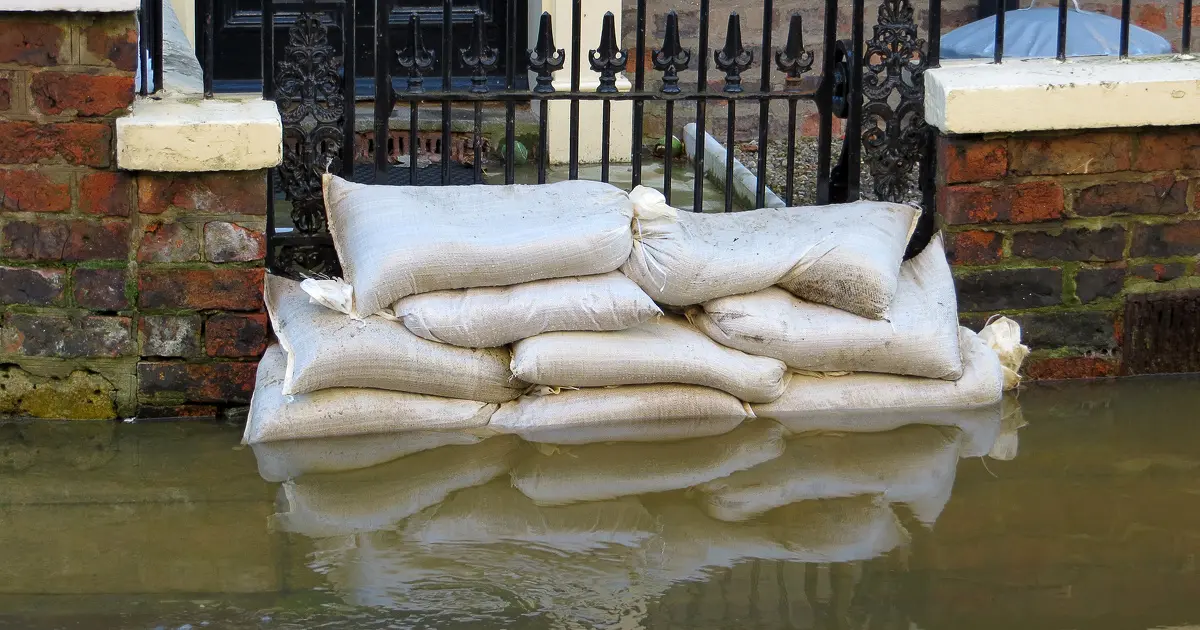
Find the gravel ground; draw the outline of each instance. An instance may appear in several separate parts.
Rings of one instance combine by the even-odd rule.
[[[793,205],[807,205],[814,204],[816,200],[816,168],[818,155],[816,138],[797,138],[795,161],[795,176],[796,190],[793,201]],[[785,201],[787,162],[788,150],[785,141],[768,142],[767,149],[767,186]],[[743,144],[735,147],[735,155],[750,171],[757,174],[758,152],[745,150],[754,146]],[[873,178],[865,162],[862,167],[861,189],[865,198],[874,198],[872,187]],[[905,201],[919,202],[921,198],[914,173]],[[835,145],[833,160],[835,164],[839,147]]]

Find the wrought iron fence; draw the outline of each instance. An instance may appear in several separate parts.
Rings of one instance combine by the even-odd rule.
[[[143,96],[162,90],[163,84],[163,49],[164,31],[162,2],[167,0],[141,0],[138,16],[139,35],[138,48],[139,53],[138,74],[138,93]]]

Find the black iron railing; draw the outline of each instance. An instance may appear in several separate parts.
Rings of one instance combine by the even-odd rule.
[[[1010,0],[981,0],[994,3],[996,8],[994,30],[993,59],[994,63],[1002,63],[1005,53],[1005,9]],[[1065,61],[1067,57],[1069,3],[1076,0],[1057,0],[1056,57],[1060,61]],[[1118,54],[1121,59],[1127,59],[1130,55],[1130,40],[1132,0],[1121,0]],[[1192,0],[1182,0],[1181,53],[1190,54],[1192,11]]]
[[[163,86],[163,2],[168,0],[142,0],[138,14],[139,26],[139,36],[138,47],[139,55],[138,74],[138,93],[143,96],[159,91]]]

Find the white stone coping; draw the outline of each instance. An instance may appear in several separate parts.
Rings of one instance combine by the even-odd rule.
[[[1123,61],[1114,57],[1088,57],[1061,62],[1051,59],[1006,60],[999,65],[977,61],[950,62],[924,73],[926,120],[946,134],[968,134],[1155,126],[1200,125],[1200,60],[1187,54],[1163,57],[1134,58]]]
[[[129,115],[116,120],[117,167],[126,170],[173,172],[194,172],[252,170],[276,166],[282,161],[282,122],[275,103],[254,97],[204,99],[198,96],[172,96],[168,94],[159,98],[141,98],[131,106]]]
[[[140,7],[140,0],[4,0],[0,5],[0,10],[9,11],[48,12],[55,11],[78,12],[126,12],[137,11]]]

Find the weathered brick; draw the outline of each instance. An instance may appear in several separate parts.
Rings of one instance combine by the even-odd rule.
[[[35,123],[20,121],[0,121],[0,138],[5,139],[0,144],[0,164],[28,164],[60,160],[73,165],[107,167],[111,161],[112,124],[100,122]]]
[[[144,315],[140,318],[138,335],[142,356],[151,357],[191,357],[199,354],[199,344],[202,322],[200,315]]]
[[[1116,348],[1117,342],[1114,313],[1099,311],[1071,311],[1051,313],[1033,313],[1014,316],[1015,320],[1022,326],[1022,342],[1034,348],[1072,347],[1099,350],[1111,350]]]
[[[1160,5],[1138,5],[1132,16],[1134,23],[1143,28],[1153,31],[1164,31],[1167,26],[1167,22],[1166,13],[1164,7]]]
[[[1126,270],[1119,267],[1106,267],[1095,269],[1081,269],[1077,272],[1075,280],[1076,294],[1081,303],[1088,304],[1098,299],[1116,296],[1122,291]]]
[[[214,263],[231,262],[246,262],[264,259],[266,250],[266,241],[264,233],[260,230],[235,223],[219,221],[205,223],[204,232],[204,243],[205,259]]]
[[[90,357],[97,358],[126,356],[136,354],[136,347],[131,332],[131,321],[128,317],[106,316],[71,317],[43,314],[10,313],[5,317],[3,333],[3,347],[5,352],[27,356],[74,358]]]
[[[137,365],[138,391],[140,396],[151,397],[160,394],[183,394],[187,402],[208,403],[247,403],[252,393],[257,362],[229,362],[195,363],[144,361]]]
[[[1190,220],[1171,224],[1149,225],[1138,225],[1134,227],[1130,256],[1135,257],[1153,257],[1186,256],[1200,254],[1200,220]]]
[[[125,217],[131,214],[135,195],[133,178],[126,174],[106,171],[94,171],[81,176],[79,184],[79,209],[85,213],[106,216],[118,216]]]
[[[1117,261],[1122,259],[1125,244],[1126,232],[1125,227],[1118,226],[1093,230],[1086,228],[1066,228],[1050,232],[1018,232],[1013,235],[1012,254],[1017,257],[1032,258],[1042,260],[1087,261]]]
[[[6,76],[0,76],[0,111],[7,111],[11,109],[12,105],[12,82],[10,78]]]
[[[73,219],[70,223],[70,234],[63,252],[63,261],[74,261],[124,259],[128,257],[130,230],[128,221],[118,221],[98,222]]]
[[[1188,180],[1175,180],[1173,175],[1164,175],[1149,182],[1123,182],[1093,185],[1078,192],[1074,205],[1074,212],[1080,216],[1104,216],[1116,214],[1182,214],[1187,212]]]
[[[40,222],[18,221],[10,221],[4,224],[0,251],[5,258],[16,260],[61,260],[70,232],[69,223],[64,221],[46,221]]]
[[[1163,130],[1151,130],[1139,134],[1137,153],[1133,165],[1133,170],[1148,172],[1159,171],[1169,171],[1200,168],[1200,129],[1192,128],[1171,128]]]
[[[66,274],[65,270],[50,268],[24,268],[0,266],[0,304],[18,304],[42,306],[60,305],[62,303]]]
[[[139,271],[139,304],[145,308],[187,308],[199,310],[206,309],[237,311],[262,311],[262,288],[264,269],[253,269],[213,269],[209,270],[145,269]]]
[[[1001,259],[1003,234],[996,232],[973,230],[949,235],[947,246],[947,255],[952,264],[989,264],[997,262]]]
[[[134,80],[132,76],[99,75],[90,73],[44,71],[34,74],[30,82],[30,92],[35,106],[44,114],[55,115],[67,113],[79,116],[102,116],[122,111],[132,103],[134,94]]]
[[[1130,170],[1133,143],[1131,134],[1118,132],[1089,132],[1080,134],[1060,136],[1041,136],[1013,138],[1010,142],[1010,172],[1015,175],[1049,175],[1106,173]]]
[[[61,212],[71,209],[71,199],[68,173],[48,173],[39,169],[13,169],[0,171],[0,208],[13,211],[44,212]]]
[[[145,226],[137,254],[137,260],[141,262],[184,262],[200,260],[200,252],[199,237],[195,226],[180,222],[151,222]]]
[[[63,24],[43,20],[14,18],[6,15],[0,23],[0,63],[12,63],[35,66],[49,66],[67,62],[69,58],[69,36]]]
[[[1148,263],[1135,265],[1131,267],[1130,272],[1135,277],[1152,280],[1159,282],[1163,282],[1176,279],[1186,274],[1186,266],[1182,263],[1174,262],[1172,263]]]
[[[970,183],[997,180],[1004,177],[1008,169],[1008,149],[1006,140],[986,140],[966,138],[948,138],[943,136],[939,140],[938,164],[942,172],[942,177],[945,184]]]
[[[1028,364],[1025,370],[1026,377],[1031,380],[1052,380],[1101,378],[1117,375],[1119,366],[1116,360],[1106,358],[1082,357],[1068,357],[1035,359]]]
[[[211,316],[206,320],[204,333],[206,354],[215,357],[238,358],[260,356],[266,348],[269,328],[266,314],[262,313],[252,314],[219,314]]]
[[[80,53],[82,63],[89,65],[106,65],[131,72],[137,69],[137,37],[136,22],[131,14],[112,14],[105,16],[94,16],[92,24],[83,30]]]
[[[262,171],[178,175],[162,174],[143,174],[138,177],[138,190],[139,208],[141,212],[152,214],[162,213],[172,206],[188,210],[213,213],[263,215],[266,210],[266,179]]]
[[[138,407],[137,418],[142,419],[164,419],[215,418],[218,413],[218,407],[214,405],[189,404],[185,405],[163,406],[145,405]]]
[[[1061,218],[1064,210],[1064,192],[1059,184],[1049,181],[1037,181],[996,187],[973,185],[946,186],[939,189],[939,211],[948,224],[999,223],[1028,223],[1055,220]]]
[[[1056,305],[1062,302],[1062,271],[1058,268],[1018,268],[976,272],[958,275],[956,279],[960,310],[965,312],[1002,310]]]
[[[102,269],[77,268],[73,273],[74,295],[75,302],[78,306],[94,310],[109,311],[116,311],[129,308],[130,304],[126,292],[127,273],[124,268]]]

